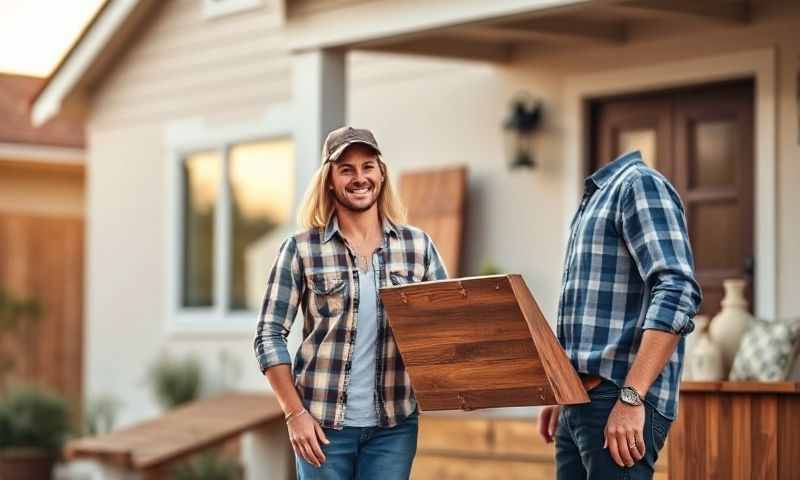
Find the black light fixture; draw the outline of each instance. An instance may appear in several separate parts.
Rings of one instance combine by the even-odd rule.
[[[527,93],[522,93],[515,96],[511,102],[511,113],[502,126],[505,132],[507,152],[509,157],[509,165],[511,169],[524,168],[533,169],[536,165],[533,153],[533,134],[539,128],[542,114],[542,106],[540,101],[535,99]]]

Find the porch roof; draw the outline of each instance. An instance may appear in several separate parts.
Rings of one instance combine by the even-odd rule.
[[[361,50],[434,56],[494,62],[510,61],[518,48],[557,43],[587,43],[626,44],[629,24],[642,18],[673,17],[691,21],[722,23],[747,23],[750,18],[750,0],[709,0],[702,2],[689,0],[496,0],[489,2],[478,0],[376,0],[334,3],[326,7],[315,0],[284,0],[285,28],[289,38],[288,48],[294,52],[325,49],[342,50]],[[162,2],[151,0],[109,0],[98,12],[32,100],[32,124],[40,125],[64,109],[81,110],[87,104],[84,100],[91,89],[135,41],[141,27],[157,15]]]

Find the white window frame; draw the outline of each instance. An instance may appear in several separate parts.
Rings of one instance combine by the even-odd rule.
[[[231,239],[230,185],[227,181],[227,163],[223,160],[232,146],[243,143],[296,138],[292,130],[291,111],[289,104],[281,104],[270,109],[265,116],[240,123],[221,127],[208,125],[203,118],[189,119],[173,123],[167,127],[166,147],[168,171],[166,177],[169,203],[165,217],[167,237],[166,241],[167,277],[166,313],[165,332],[168,336],[218,334],[253,335],[258,311],[230,311]],[[186,156],[193,153],[215,151],[219,153],[222,165],[214,225],[214,301],[211,307],[186,307],[182,306],[183,250],[183,200],[185,190],[182,167]]]
[[[264,0],[216,0],[203,0],[203,13],[205,18],[213,18],[254,9],[258,8],[264,5]]]

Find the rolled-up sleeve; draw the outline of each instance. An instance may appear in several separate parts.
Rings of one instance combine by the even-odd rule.
[[[262,374],[271,367],[281,364],[291,364],[291,358],[288,351],[286,340],[296,315],[302,297],[304,285],[296,241],[292,236],[282,244],[277,257],[270,272],[262,305],[257,325],[254,343],[255,355]]]
[[[425,263],[426,267],[423,281],[429,281],[447,279],[448,275],[445,265],[432,239],[426,234],[425,237],[426,244]]]
[[[622,236],[639,273],[650,291],[650,301],[647,309],[643,328],[666,331],[685,336],[694,329],[693,319],[700,306],[702,297],[700,288],[694,276],[693,257],[687,229],[684,210],[677,193],[665,180],[654,175],[638,175],[626,185],[622,195]]]

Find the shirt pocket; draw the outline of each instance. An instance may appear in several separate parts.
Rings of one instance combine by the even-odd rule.
[[[346,304],[349,302],[348,290],[349,292],[347,272],[335,272],[333,273],[317,273],[307,275],[307,285],[309,293],[309,306],[315,316],[327,318],[333,318],[341,316]]]
[[[420,278],[415,275],[413,271],[400,270],[398,271],[391,271],[389,276],[391,282],[393,286],[403,285],[420,282]]]

